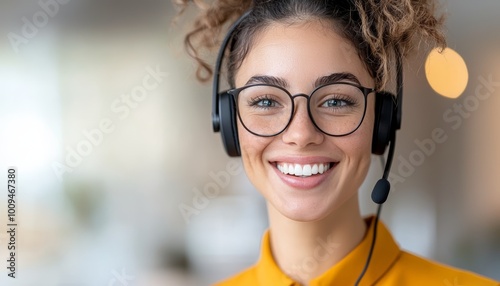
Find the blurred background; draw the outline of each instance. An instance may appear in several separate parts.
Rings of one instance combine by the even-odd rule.
[[[177,11],[169,0],[74,0],[8,1],[0,2],[0,195],[0,285],[207,285],[241,270],[255,262],[258,257],[261,237],[267,226],[265,204],[246,178],[239,159],[229,159],[224,153],[219,135],[211,132],[211,88],[196,81],[194,77],[195,64],[183,52],[182,39],[195,9],[191,9],[174,25],[170,24]],[[441,98],[430,86],[424,72],[425,53],[406,64],[404,116],[391,176],[393,190],[382,216],[403,249],[500,280],[500,149],[500,37],[498,33],[500,2],[496,0],[471,1],[455,0],[442,3],[447,16],[448,45],[462,56],[468,67],[468,86],[458,99]],[[16,279],[7,277],[7,170],[9,166],[17,166],[17,260]],[[380,161],[374,157],[372,169],[361,191],[362,212],[367,215],[376,209],[368,195],[381,173]]]

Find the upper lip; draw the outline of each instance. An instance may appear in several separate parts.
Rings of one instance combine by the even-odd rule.
[[[303,165],[310,164],[316,164],[335,163],[339,161],[332,158],[323,156],[276,156],[278,157],[274,157],[269,160],[270,163],[291,163]]]

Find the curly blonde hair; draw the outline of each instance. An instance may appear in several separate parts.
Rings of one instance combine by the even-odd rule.
[[[359,56],[366,66],[368,71],[375,81],[375,89],[380,90],[385,88],[389,78],[389,73],[392,60],[397,53],[404,57],[408,56],[419,41],[424,41],[444,49],[447,43],[441,28],[444,20],[443,16],[436,17],[436,3],[432,0],[273,0],[214,0],[211,4],[207,4],[201,0],[173,0],[184,10],[193,1],[203,12],[196,18],[193,28],[185,37],[185,46],[188,54],[196,60],[198,64],[196,75],[199,81],[207,81],[212,77],[213,71],[211,65],[200,56],[204,49],[212,50],[220,45],[220,39],[226,26],[234,21],[246,11],[251,8],[252,12],[237,28],[233,41],[228,63],[228,77],[230,85],[234,85],[234,75],[250,48],[255,34],[270,24],[278,22],[294,23],[308,20],[312,18],[331,20],[335,25],[336,31],[352,42]]]

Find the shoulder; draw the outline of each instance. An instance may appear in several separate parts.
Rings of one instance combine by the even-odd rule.
[[[255,266],[252,267],[247,269],[227,279],[214,284],[214,286],[232,286],[236,285],[241,286],[253,286],[258,285],[256,270]]]
[[[382,280],[386,280],[400,283],[395,285],[422,285],[459,286],[463,285],[486,286],[499,286],[500,283],[488,278],[475,274],[471,272],[444,265],[434,261],[403,251],[402,251],[400,256],[391,268],[389,272]],[[387,281],[383,281],[382,286]]]

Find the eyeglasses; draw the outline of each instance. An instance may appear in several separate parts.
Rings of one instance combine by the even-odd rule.
[[[291,123],[295,109],[294,98],[303,97],[307,99],[308,114],[315,127],[325,134],[336,137],[349,135],[357,130],[363,121],[366,111],[367,95],[376,90],[351,83],[345,82],[337,82],[317,87],[310,95],[304,94],[291,95],[285,88],[268,84],[254,84],[226,91],[232,95],[236,104],[237,112],[240,121],[246,130],[255,135],[263,137],[275,136],[283,132]]]

